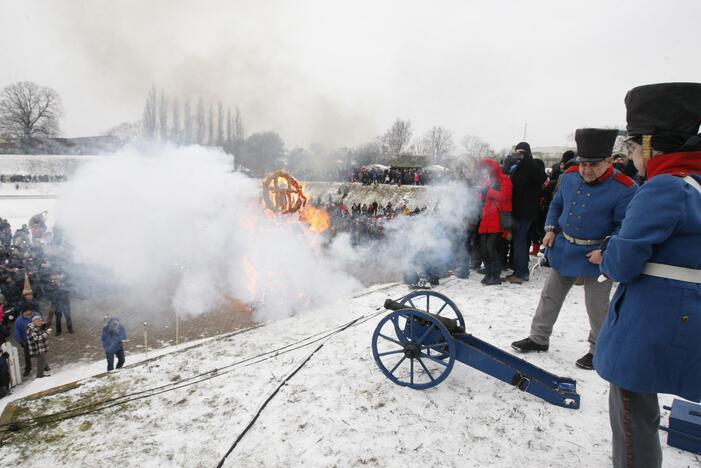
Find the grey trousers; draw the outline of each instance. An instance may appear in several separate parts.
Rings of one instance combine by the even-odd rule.
[[[551,334],[567,294],[576,281],[578,277],[569,277],[560,275],[555,269],[551,269],[550,273],[542,290],[540,300],[531,324],[530,339],[536,343],[543,345],[548,345]],[[599,283],[596,277],[584,277],[585,304],[590,324],[588,339],[590,346],[589,352],[594,353],[596,340],[608,310],[611,289],[613,283],[609,280]]]
[[[39,354],[41,355],[37,355],[36,372],[36,378],[40,378],[44,376],[45,368],[47,364],[46,363],[46,354]]]
[[[614,468],[661,468],[662,456],[659,435],[660,412],[657,394],[641,393],[634,392],[620,388],[610,383],[609,404],[609,413],[612,432],[612,460]]]

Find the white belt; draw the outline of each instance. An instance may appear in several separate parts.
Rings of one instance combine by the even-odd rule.
[[[695,179],[690,176],[687,176],[682,179],[686,182],[686,183],[690,185],[694,188],[700,193],[701,193],[701,186]]]
[[[675,280],[701,284],[701,270],[657,263],[647,262],[642,273],[647,275]]]

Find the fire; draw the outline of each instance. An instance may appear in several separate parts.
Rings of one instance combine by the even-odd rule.
[[[318,209],[310,205],[304,207],[300,213],[300,220],[304,221],[308,223],[311,231],[319,233],[325,231],[330,228],[331,222],[329,213],[323,209]]]
[[[242,260],[245,273],[246,277],[246,285],[249,290],[254,297],[256,293],[257,284],[258,280],[258,273],[255,268],[253,264],[247,257],[243,257]]]

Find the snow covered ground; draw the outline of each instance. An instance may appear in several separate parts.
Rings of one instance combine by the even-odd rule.
[[[216,466],[276,387],[308,357],[307,364],[277,393],[225,461],[224,467],[304,466],[609,467],[610,435],[607,411],[607,384],[593,372],[575,368],[574,361],[586,352],[588,327],[582,288],[575,287],[566,302],[547,353],[524,355],[525,359],[556,374],[575,378],[582,399],[579,411],[556,407],[459,363],[442,384],[422,392],[394,385],[376,367],[370,349],[372,332],[384,313],[380,307],[387,297],[399,298],[408,291],[402,284],[370,289],[352,298],[241,333],[213,340],[98,378],[87,377],[102,370],[104,362],[59,371],[52,377],[16,390],[14,397],[44,389],[38,385],[57,384],[85,376],[82,387],[37,400],[17,402],[26,414],[41,414],[161,386],[167,391],[76,418],[10,434],[0,448],[3,465],[42,466]],[[506,350],[512,341],[526,336],[545,273],[539,271],[528,284],[482,287],[476,274],[467,280],[448,279],[436,288],[456,301],[466,319],[468,332]],[[664,467],[700,466],[700,457],[667,446],[663,434]],[[183,380],[215,370],[206,380]],[[340,327],[359,317],[359,321],[343,331]],[[662,396],[661,403],[669,404],[672,397]],[[309,357],[321,343],[323,347]]]

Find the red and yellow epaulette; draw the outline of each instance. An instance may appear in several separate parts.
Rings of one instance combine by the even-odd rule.
[[[577,172],[579,171],[579,167],[578,165],[574,165],[564,171],[565,175],[567,173]]]
[[[627,176],[621,173],[617,173],[614,178],[616,181],[628,187],[635,185],[635,184],[634,180]]]

